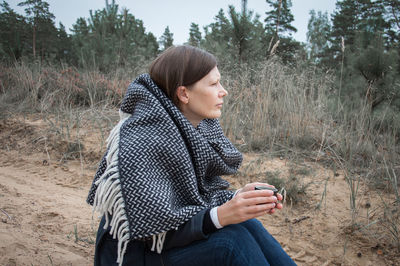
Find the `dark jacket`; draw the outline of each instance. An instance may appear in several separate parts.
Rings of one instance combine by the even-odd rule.
[[[181,226],[176,230],[168,232],[164,243],[163,252],[171,248],[185,246],[197,240],[205,239],[209,236],[203,233],[203,226],[204,216],[207,210],[208,209],[204,209],[187,222]],[[163,253],[161,254],[151,251],[151,247],[152,241],[135,240],[129,242],[123,261],[123,265],[148,266],[169,265]],[[113,239],[109,232],[110,228],[104,229],[105,219],[104,216],[100,223],[96,239],[96,243],[94,263],[95,266],[102,266],[117,265],[117,259],[118,239]]]

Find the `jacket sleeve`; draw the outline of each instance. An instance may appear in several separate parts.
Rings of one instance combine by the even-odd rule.
[[[193,242],[197,240],[205,239],[209,236],[203,232],[204,217],[208,209],[204,209],[201,211],[184,224],[180,226],[177,230],[168,231],[164,245],[164,251],[175,247],[180,247],[188,245]]]

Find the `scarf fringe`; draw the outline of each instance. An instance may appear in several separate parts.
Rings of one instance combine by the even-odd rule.
[[[153,235],[152,238],[153,243],[152,246],[151,251],[155,251],[155,248],[158,254],[161,254],[163,246],[167,232],[165,232],[155,235]]]
[[[118,164],[119,142],[119,137],[120,129],[122,125],[130,115],[120,111],[120,121],[112,130],[107,140],[107,148],[108,152],[106,157],[107,165],[106,171],[102,175],[96,182],[97,188],[94,200],[93,208],[93,212],[97,210],[100,214],[105,216],[106,222],[104,226],[104,229],[111,227],[110,232],[114,239],[118,238],[118,255],[117,264],[122,265],[124,256],[129,240],[129,225],[122,193],[122,189],[119,177]],[[109,216],[110,214],[112,217],[111,222]]]
[[[119,110],[120,121],[112,130],[107,140],[107,144],[108,152],[106,157],[107,167],[105,171],[99,179],[95,183],[97,186],[93,207],[93,212],[97,210],[103,217],[104,214],[106,222],[103,229],[107,229],[110,225],[110,233],[113,237],[118,239],[117,263],[121,266],[123,262],[123,258],[126,251],[129,240],[129,224],[125,208],[125,204],[123,198],[121,185],[119,177],[118,165],[119,137],[120,129],[122,125],[131,115],[120,111]],[[164,232],[153,236],[152,241],[153,241],[151,251],[156,251],[160,254],[162,250],[167,232]],[[111,222],[109,216],[110,214],[112,217]]]

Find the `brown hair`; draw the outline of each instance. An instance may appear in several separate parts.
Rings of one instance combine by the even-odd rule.
[[[174,103],[174,104],[178,106],[179,101],[176,95],[176,89],[180,86],[190,86],[204,77],[217,65],[217,60],[213,55],[201,49],[187,45],[181,45],[183,46],[170,47],[161,54],[151,63],[149,72],[152,79],[166,94]]]

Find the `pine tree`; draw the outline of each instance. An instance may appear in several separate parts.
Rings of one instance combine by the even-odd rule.
[[[146,59],[151,59],[156,56],[159,50],[159,45],[156,36],[150,32],[146,35]]]
[[[398,1],[396,0],[382,0],[383,5],[386,7],[389,15],[389,20],[393,25],[392,27],[399,29],[400,29],[400,5]]]
[[[87,61],[90,57],[91,53],[90,45],[91,41],[89,34],[89,28],[87,22],[85,18],[80,17],[76,21],[72,26],[71,32],[72,30],[73,34],[71,35],[72,43],[72,49],[73,51],[71,56],[73,61],[75,65],[82,66],[87,66]]]
[[[385,21],[383,16],[384,12],[384,7],[381,1],[361,0],[343,0],[336,3],[336,10],[332,17],[332,23],[333,23],[331,36],[332,40],[332,46],[336,56],[340,53],[341,48],[340,45],[342,36],[346,44],[351,50],[357,38],[358,44],[367,47],[371,41],[375,38],[376,33],[385,32],[389,25]]]
[[[332,41],[332,47],[336,57],[340,54],[341,48],[341,42],[342,36],[347,47],[353,45],[357,28],[360,22],[359,13],[359,8],[358,1],[350,0],[345,0],[343,1],[338,1],[336,4],[336,10],[332,16],[332,31],[331,35]]]
[[[2,60],[17,60],[28,52],[30,39],[28,35],[29,25],[23,16],[17,14],[14,10],[10,8],[7,2],[3,1],[0,5],[1,9],[0,16],[0,56]]]
[[[193,46],[199,47],[201,43],[202,39],[201,33],[199,29],[199,25],[194,23],[191,23],[189,33],[189,37],[188,44],[192,45]]]
[[[266,12],[267,17],[265,18],[266,28],[267,33],[271,34],[276,37],[274,38],[279,40],[279,37],[284,36],[287,32],[291,37],[291,34],[297,32],[297,30],[291,23],[295,20],[291,12],[292,3],[291,0],[266,0],[267,4],[271,7],[271,11]]]
[[[109,4],[107,0],[106,1],[106,6],[102,10],[90,11],[90,16],[88,25],[90,32],[90,39],[87,39],[89,47],[87,58],[91,66],[97,67],[102,71],[106,71],[111,67],[115,68],[119,65],[121,58],[121,44],[118,40],[117,31],[117,23],[115,23],[118,19],[118,6],[114,0]]]
[[[262,24],[259,20],[259,16],[254,14],[252,10],[247,10],[246,1],[243,1],[242,10],[241,12],[237,12],[233,6],[229,6],[229,12],[227,18],[221,8],[215,19],[215,22],[205,27],[205,38],[203,46],[214,53],[225,66],[230,65],[233,69],[236,64],[240,65],[243,63],[254,63],[264,57],[264,29]]]
[[[225,15],[223,9],[220,9],[218,13],[214,18],[214,22],[208,25],[204,26],[204,33],[205,31],[204,41],[202,45],[206,50],[210,51],[218,57],[220,65],[227,65],[226,63],[231,60],[234,54],[232,44],[232,26],[230,22]]]
[[[357,48],[353,54],[351,54],[351,65],[354,69],[362,78],[364,85],[360,87],[361,97],[365,97],[370,107],[370,111],[373,112],[377,106],[385,101],[391,102],[395,96],[395,98],[400,97],[400,86],[395,86],[399,79],[396,70],[399,59],[398,55],[392,50],[387,52],[384,47],[385,43],[383,34],[377,35],[370,43],[366,48],[361,47]]]
[[[142,21],[135,18],[126,8],[120,11],[114,0],[110,3],[106,0],[106,7],[101,10],[90,11],[90,18],[87,20],[83,18],[79,18],[73,26],[73,33],[72,38],[75,56],[75,61],[81,66],[98,68],[102,71],[106,71],[118,67],[124,67],[137,66],[148,60],[156,55],[158,51],[158,44],[154,35],[146,32]]]
[[[43,58],[46,55],[56,51],[55,50],[54,42],[56,41],[57,31],[56,27],[54,25],[54,21],[55,17],[49,10],[49,5],[46,1],[38,0],[26,0],[26,1],[19,3],[18,6],[26,6],[25,11],[27,15],[27,19],[30,24],[32,28],[32,49],[33,57],[35,58],[37,54],[38,50]]]
[[[384,15],[389,26],[387,32],[388,38],[388,42],[397,44],[399,47],[400,39],[400,5],[398,1],[399,0],[380,0],[385,10]]]
[[[57,46],[57,58],[58,60],[62,60],[66,62],[70,62],[71,61],[72,43],[71,39],[66,32],[64,25],[60,22],[57,35],[57,43],[56,48]]]
[[[232,38],[234,46],[237,48],[237,54],[239,65],[242,63],[245,50],[248,49],[249,36],[250,24],[249,17],[253,14],[247,14],[245,6],[241,14],[236,13],[234,6],[229,6],[229,14],[231,19],[233,32]]]
[[[327,12],[323,13],[321,11],[315,12],[315,10],[312,10],[308,13],[310,14],[310,18],[308,22],[307,41],[308,55],[310,60],[317,63],[321,63],[321,61],[328,60],[327,55],[329,49],[330,43],[329,35],[330,37],[331,27]]]
[[[170,32],[169,26],[167,26],[164,31],[164,32],[160,38],[160,40],[159,42],[163,48],[163,50],[165,50],[169,47],[173,45],[173,34],[174,33]]]
[[[398,1],[399,0],[382,0],[384,8],[385,8],[385,17],[389,25],[389,29],[387,31],[388,41],[393,49],[397,49],[397,52],[400,58],[400,5]],[[400,76],[400,64],[398,64],[398,73]],[[400,107],[400,102],[399,105]]]
[[[270,11],[266,12],[267,18],[264,20],[266,24],[265,28],[267,36],[265,41],[269,43],[267,51],[267,55],[273,54],[277,54],[282,60],[286,64],[292,64],[295,62],[298,52],[302,50],[300,43],[296,41],[291,37],[292,33],[297,32],[297,29],[290,24],[295,20],[291,12],[292,3],[291,0],[266,0],[267,4],[271,7]],[[275,52],[273,48],[273,47],[275,46]]]
[[[397,102],[393,99],[400,97],[400,86],[398,86],[398,72],[397,74],[399,55],[393,51],[393,42],[390,42],[392,29],[393,24],[390,21],[387,11],[387,5],[392,3],[390,1],[380,0],[373,1],[369,0],[345,0],[337,2],[337,10],[332,17],[333,29],[331,34],[333,55],[337,63],[340,59],[344,68],[343,85],[341,101],[350,101],[354,102],[355,97],[366,99],[372,114],[378,106],[385,102]],[[345,48],[344,55],[341,46],[340,38],[344,38]]]
[[[223,9],[220,9],[218,13],[214,18],[215,22],[205,26],[204,28],[205,34],[205,44],[209,50],[216,52],[223,51],[229,43],[231,38],[232,31],[230,22],[226,17]],[[220,45],[222,49],[217,49]]]

